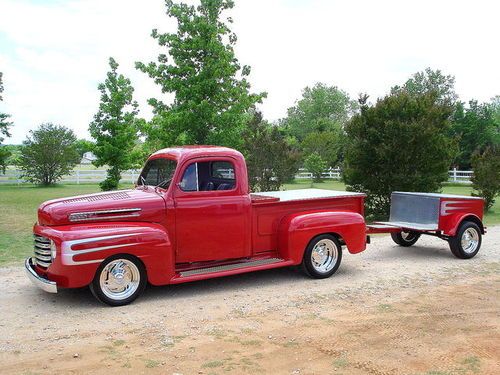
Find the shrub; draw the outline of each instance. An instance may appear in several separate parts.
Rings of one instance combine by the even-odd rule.
[[[477,191],[477,195],[483,197],[485,200],[485,210],[489,210],[493,205],[495,201],[495,197],[500,193],[500,146],[489,147],[482,153],[476,153],[472,158],[472,163],[474,174],[472,178],[473,188]]]
[[[365,192],[367,196],[366,204],[367,214],[377,218],[387,216],[389,212],[391,192],[396,190],[409,191],[435,192],[440,190],[442,183],[448,180],[448,170],[451,162],[457,151],[456,142],[448,136],[450,125],[449,119],[452,112],[451,106],[438,100],[437,95],[433,92],[421,95],[410,95],[404,91],[395,93],[380,100],[372,107],[363,106],[360,114],[353,117],[345,127],[347,140],[344,169],[344,178],[349,190]]]
[[[315,152],[306,157],[304,164],[305,168],[313,175],[313,180],[317,182],[322,182],[322,174],[327,167],[327,162],[323,160],[323,159],[319,154]]]

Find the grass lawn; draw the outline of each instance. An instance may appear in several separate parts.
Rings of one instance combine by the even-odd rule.
[[[42,202],[51,199],[98,192],[100,188],[95,184],[87,185],[60,185],[55,187],[45,188],[28,185],[8,185],[0,186],[0,265],[4,265],[18,262],[31,255],[33,247],[32,242],[32,227],[37,219],[37,208]],[[337,181],[329,180],[324,182],[311,184],[310,181],[298,181],[294,183],[285,185],[285,189],[289,190],[293,189],[316,188],[338,190],[345,190],[345,185]],[[486,225],[500,224],[500,199],[498,199],[491,212],[486,215],[485,220]],[[471,187],[451,185],[444,187],[443,192],[453,194],[470,195]]]

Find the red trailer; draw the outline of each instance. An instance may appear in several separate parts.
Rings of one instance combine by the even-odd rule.
[[[400,246],[410,246],[416,243],[421,235],[432,235],[448,241],[452,253],[459,258],[466,259],[474,257],[480,249],[481,243],[481,236],[485,231],[482,221],[484,206],[483,198],[478,197],[431,193],[401,192],[393,192],[391,198],[390,220],[386,222],[378,222],[367,226],[368,233],[390,233],[394,241]]]
[[[55,293],[60,288],[74,288],[88,286],[99,300],[113,306],[130,303],[140,294],[148,282],[155,285],[174,284],[280,267],[300,265],[306,274],[315,278],[329,277],[339,268],[344,248],[354,254],[365,250],[369,233],[390,232],[397,242],[405,246],[413,244],[420,234],[431,234],[449,240],[455,255],[465,258],[473,257],[479,249],[484,228],[481,223],[483,200],[475,198],[395,193],[393,197],[393,211],[389,222],[366,226],[364,218],[364,194],[314,189],[257,193],[250,194],[245,161],[241,153],[228,148],[208,146],[194,146],[160,150],[149,157],[135,189],[94,194],[48,201],[40,206],[34,230],[34,255],[25,261],[26,273],[34,283],[46,291]]]

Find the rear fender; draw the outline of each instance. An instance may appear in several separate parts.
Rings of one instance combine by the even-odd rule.
[[[47,272],[48,279],[54,281],[63,287],[76,288],[90,284],[100,264],[108,257],[118,254],[131,254],[140,259],[145,266],[149,283],[156,285],[167,284],[174,275],[174,264],[172,247],[168,234],[161,225],[149,223],[105,223],[96,225],[75,225],[55,227],[35,226],[35,233],[50,238],[56,243],[57,255]]]
[[[316,236],[322,234],[331,234],[342,238],[346,245],[350,253],[358,253],[366,249],[366,226],[363,216],[357,213],[349,212],[314,212],[312,213],[300,213],[289,215],[282,220],[279,227],[279,241],[278,250],[283,259],[287,259],[293,260],[294,264],[300,264],[305,250],[310,241]]]
[[[470,221],[476,223],[480,229],[482,234],[485,234],[485,229],[481,219],[477,215],[469,213],[459,213],[461,214],[456,214],[447,219],[446,227],[444,228],[443,233],[444,234],[451,237],[456,235],[457,231],[461,224],[465,221]]]

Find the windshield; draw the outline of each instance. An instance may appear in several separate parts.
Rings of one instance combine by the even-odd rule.
[[[138,180],[138,185],[143,185],[160,186],[163,188],[167,189],[173,177],[176,168],[177,162],[173,160],[165,158],[156,158],[148,161],[144,167],[142,171]]]

